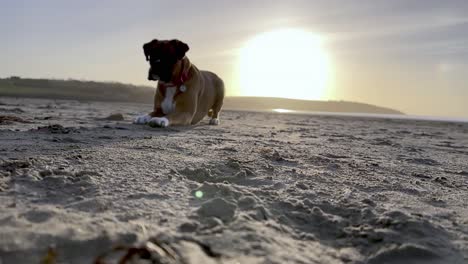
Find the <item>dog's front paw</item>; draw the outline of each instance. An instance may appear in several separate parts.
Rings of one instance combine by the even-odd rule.
[[[212,118],[211,120],[210,118],[209,125],[219,125],[220,123],[220,122],[218,118]]]
[[[147,115],[141,115],[136,117],[133,121],[134,124],[146,124],[150,121],[152,117],[150,115],[146,114]]]
[[[162,128],[169,126],[169,120],[165,117],[154,117],[149,120],[148,125],[152,127],[164,127]]]

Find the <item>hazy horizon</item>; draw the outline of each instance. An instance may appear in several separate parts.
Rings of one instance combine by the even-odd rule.
[[[104,1],[96,2],[87,0],[79,2],[48,0],[39,2],[26,1],[2,2],[0,33],[8,40],[0,43],[0,54],[4,62],[0,66],[0,77],[16,76],[36,78],[71,78],[100,81],[113,81],[143,85],[155,85],[146,80],[148,66],[142,53],[141,45],[152,39],[178,38],[189,44],[191,49],[187,55],[198,68],[215,71],[225,80],[229,96],[249,95],[241,87],[239,79],[239,62],[242,58],[242,51],[250,40],[264,33],[282,29],[298,29],[309,32],[320,38],[323,51],[327,57],[330,71],[322,99],[361,102],[400,110],[408,114],[442,116],[467,117],[468,84],[468,2],[455,0],[442,2],[433,0],[423,1],[410,0],[382,1],[378,0],[348,1],[247,1],[243,2],[219,1],[142,1],[135,3],[124,1]],[[285,40],[284,46],[297,47],[297,42]],[[280,76],[288,83],[294,76]],[[303,80],[305,90],[310,88]],[[311,61],[313,57],[305,59]]]

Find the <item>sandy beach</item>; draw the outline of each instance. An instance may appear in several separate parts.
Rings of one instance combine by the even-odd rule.
[[[115,263],[128,251],[110,252],[115,246],[143,248],[162,263],[468,263],[468,123],[461,123],[244,112],[226,110],[221,114],[221,126],[209,126],[206,119],[196,126],[161,129],[131,124],[132,117],[151,110],[151,105],[122,103],[81,102],[60,100],[14,99],[3,97],[0,102],[0,263],[94,263],[100,255],[108,263]],[[159,263],[141,259],[142,255],[135,254],[131,263]]]

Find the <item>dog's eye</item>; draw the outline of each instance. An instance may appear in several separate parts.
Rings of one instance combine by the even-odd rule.
[[[154,59],[153,62],[156,63],[160,63],[161,61],[161,59]]]

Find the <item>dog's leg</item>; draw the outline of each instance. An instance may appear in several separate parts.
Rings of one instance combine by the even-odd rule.
[[[182,125],[190,125],[193,117],[193,113],[172,113],[174,114],[170,114],[163,117],[155,117],[153,118],[148,122],[149,126],[154,127],[164,127]]]
[[[156,117],[152,118],[149,120],[148,125],[152,127],[164,127],[181,125],[183,126],[190,125],[193,117],[193,113],[186,112],[182,113],[177,113],[177,112],[165,116],[163,117]]]
[[[141,115],[134,118],[133,123],[136,124],[147,124],[152,118],[157,117],[164,117],[164,113],[162,112],[161,108],[159,108],[154,111],[148,114]]]
[[[175,103],[175,108],[173,112],[166,115],[162,117],[155,117],[150,120],[148,124],[153,127],[162,127],[182,125],[191,125],[191,123],[197,108],[197,100],[195,92],[187,92],[180,95]]]
[[[210,125],[219,125],[220,123],[219,116],[221,109],[222,105],[222,101],[220,104],[216,104],[212,109],[211,118],[209,122]]]
[[[149,114],[143,114],[145,115],[140,115],[134,118],[133,123],[134,124],[146,124],[151,120],[152,116]]]
[[[153,107],[154,107],[153,111],[147,114],[141,115],[138,116],[134,118],[133,123],[136,124],[145,124],[149,123],[150,120],[155,117],[163,117],[164,115],[161,108],[161,104],[163,96],[162,95],[160,91],[160,89],[157,89],[154,96],[154,100]]]
[[[219,79],[218,95],[215,102],[215,103],[212,108],[212,112],[210,116],[211,120],[210,118],[209,124],[212,125],[219,125],[220,123],[219,116],[223,105],[224,93],[224,84],[221,79],[220,81]]]

